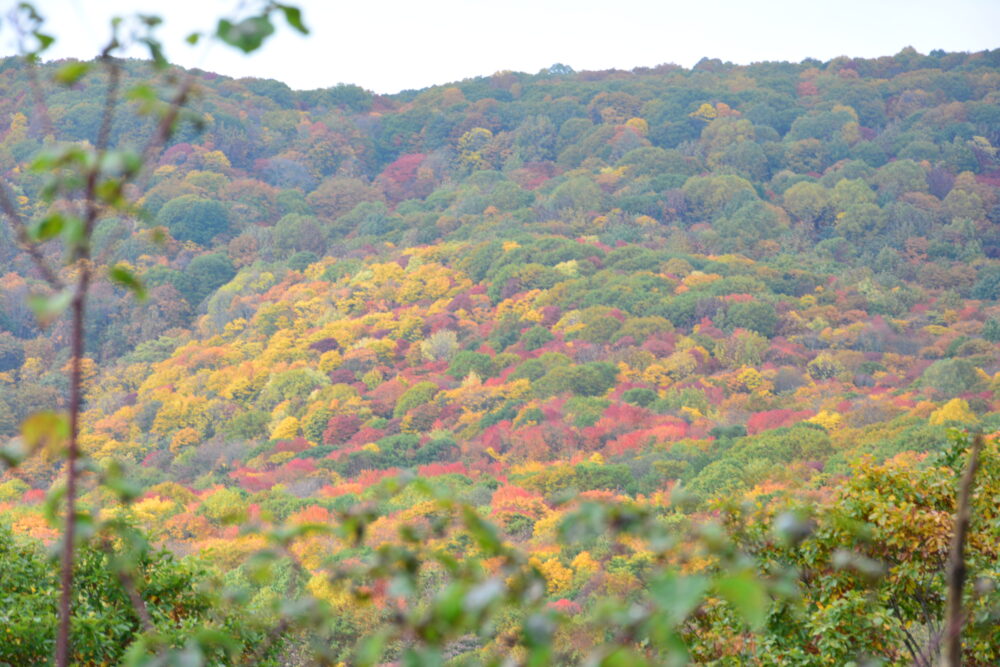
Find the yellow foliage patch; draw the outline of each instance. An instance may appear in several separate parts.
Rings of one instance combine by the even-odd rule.
[[[929,423],[933,425],[942,425],[949,422],[972,423],[977,423],[979,420],[970,408],[969,404],[965,400],[956,398],[947,402],[940,408],[932,413],[929,418]]]

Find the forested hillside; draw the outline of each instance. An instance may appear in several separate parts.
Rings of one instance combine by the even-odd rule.
[[[194,85],[182,124],[132,191],[138,210],[97,223],[90,252],[103,263],[129,267],[149,291],[142,302],[109,283],[94,286],[88,307],[81,445],[97,466],[115,466],[137,487],[135,503],[117,508],[96,485],[85,490],[84,505],[126,518],[183,561],[157,565],[176,582],[198,565],[252,591],[247,606],[267,606],[299,575],[302,591],[338,610],[333,657],[349,660],[354,644],[441,580],[445,564],[405,586],[384,570],[367,570],[362,593],[337,576],[423,530],[425,547],[483,561],[484,572],[509,574],[506,548],[517,550],[545,585],[535,605],[562,620],[547,631],[556,664],[575,663],[606,641],[629,647],[658,664],[637,634],[604,637],[590,623],[623,622],[630,602],[684,599],[662,572],[732,572],[705,601],[677,611],[676,628],[644,631],[701,664],[833,665],[879,657],[887,664],[910,664],[942,615],[944,578],[965,430],[995,434],[1000,421],[1000,52],[920,54],[909,48],[892,57],[741,66],[705,59],[696,65],[580,72],[559,64],[533,75],[510,72],[384,97],[352,85],[296,92],[279,82],[170,70],[120,104],[110,144],[142,146],[157,125],[134,111]],[[9,226],[0,226],[0,440],[14,439],[29,414],[67,405],[68,320],[38,325],[28,300],[46,286]],[[47,141],[98,142],[105,82],[96,74],[66,87],[54,81],[60,62],[39,68],[49,113],[38,113],[27,67],[14,58],[0,61],[0,162],[25,216],[45,218],[45,177],[29,163]],[[969,570],[985,584],[972,595],[967,664],[990,665],[1000,660],[998,592],[1000,461],[995,437],[987,437],[969,545]],[[0,557],[26,536],[49,543],[58,537],[46,496],[60,489],[61,460],[44,447],[0,477],[0,510],[16,537],[0,535]],[[252,555],[264,542],[240,525],[343,525],[362,512],[364,544],[321,532],[288,545],[294,564],[262,584]],[[514,605],[493,619],[492,633],[455,632],[442,659],[487,660],[516,646],[525,611]],[[412,473],[434,494],[470,505],[500,527],[490,548],[443,522],[439,502],[389,480]],[[33,660],[50,650],[46,637],[23,624],[25,650],[0,648],[0,661]],[[572,526],[594,527],[587,508],[603,507],[616,534],[576,535]],[[297,635],[279,658],[290,665],[309,640]],[[391,636],[385,648],[393,661],[412,638]],[[128,61],[126,81],[145,79],[145,62]],[[705,525],[725,527],[725,549],[706,532]],[[779,540],[770,529],[776,517],[794,537]],[[57,260],[62,248],[52,242],[41,250]]]

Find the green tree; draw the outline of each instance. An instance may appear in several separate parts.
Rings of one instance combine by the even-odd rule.
[[[405,393],[401,395],[396,404],[394,411],[394,416],[398,418],[403,416],[414,408],[428,403],[439,391],[438,387],[434,382],[425,381],[416,384],[408,389]]]
[[[192,306],[198,305],[208,296],[213,293],[220,287],[228,282],[237,274],[231,260],[220,252],[196,256],[188,265],[184,271],[176,275],[172,281],[175,286]]]
[[[925,170],[913,160],[905,159],[899,159],[891,162],[879,168],[875,173],[874,181],[878,188],[880,196],[893,200],[908,192],[926,192],[928,188]]]
[[[986,340],[990,342],[1000,342],[1000,319],[994,318],[989,318],[984,324],[981,335]]]
[[[0,372],[6,372],[20,368],[23,362],[25,357],[22,345],[15,337],[7,332],[0,332]]]
[[[767,338],[774,336],[779,320],[775,307],[767,302],[755,300],[746,302],[738,302],[730,305],[725,314],[725,323],[727,327],[747,329],[758,333]]]
[[[549,206],[556,210],[570,209],[583,212],[600,210],[603,195],[599,187],[589,178],[585,176],[576,176],[559,185],[551,194],[549,200]]]
[[[691,218],[696,221],[703,221],[710,220],[728,204],[741,194],[746,194],[756,197],[756,192],[751,183],[744,178],[734,175],[713,175],[711,176],[694,176],[688,179],[682,188],[691,209]]]
[[[242,653],[252,657],[263,634],[249,622],[244,612],[211,594],[210,574],[192,561],[180,561],[167,551],[142,550],[131,555],[109,542],[103,545],[82,545],[76,558],[75,571],[78,592],[71,635],[72,647],[71,659],[74,664],[122,664],[130,650],[142,649],[141,633],[157,633],[160,649],[183,650],[198,629],[211,624],[225,629],[230,643],[208,646],[204,661],[229,663]],[[55,646],[59,589],[58,565],[48,558],[42,545],[24,537],[15,537],[7,526],[0,526],[0,586],[5,598],[0,617],[5,633],[0,645],[0,660],[13,665],[45,664],[50,660]],[[138,610],[129,598],[134,595],[145,601]]]
[[[526,351],[533,351],[542,347],[549,342],[554,339],[553,335],[547,328],[537,325],[527,330],[522,336],[521,341]]]
[[[744,204],[728,215],[716,220],[715,228],[723,237],[725,241],[740,239],[746,244],[751,245],[757,241],[777,238],[786,233],[789,227],[788,215],[782,209],[774,205],[758,200],[754,200]]]
[[[570,389],[576,394],[582,396],[602,396],[617,383],[618,369],[614,364],[607,362],[591,362],[571,368],[568,383]]]
[[[448,374],[457,379],[461,379],[467,377],[470,373],[474,373],[482,379],[485,379],[492,376],[496,373],[496,367],[493,358],[486,354],[467,350],[463,350],[455,354],[448,369]]]
[[[227,209],[221,202],[196,195],[184,195],[168,201],[160,210],[156,218],[157,223],[165,225],[175,239],[191,241],[204,245],[208,244],[215,236],[226,233],[229,229],[229,221]]]
[[[793,185],[784,192],[784,206],[787,211],[802,221],[817,225],[827,220],[830,215],[831,201],[828,191],[821,185],[808,181],[802,181]]]
[[[973,298],[985,300],[996,300],[1000,299],[1000,267],[996,266],[986,266],[980,271],[978,279],[971,292]]]
[[[925,370],[920,380],[921,385],[931,389],[938,395],[944,398],[952,398],[964,393],[978,391],[983,387],[984,382],[977,369],[972,363],[965,359],[942,359],[935,362]]]

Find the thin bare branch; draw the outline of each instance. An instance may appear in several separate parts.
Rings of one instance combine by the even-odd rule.
[[[950,552],[947,575],[947,591],[946,614],[943,637],[944,650],[941,663],[943,667],[961,667],[962,649],[961,635],[965,619],[962,602],[963,590],[967,572],[965,557],[965,545],[971,520],[971,502],[980,455],[985,440],[981,433],[974,437],[967,464],[959,485],[955,527]]]
[[[98,182],[99,174],[98,170],[109,143],[115,110],[118,100],[118,95],[120,83],[120,68],[116,59],[108,55],[104,55],[101,60],[107,67],[109,80],[102,113],[101,124],[96,143],[97,158],[96,165],[88,174],[86,183],[85,198],[85,207],[86,211],[84,225],[86,242],[79,247],[77,258],[89,258],[89,241],[100,212],[100,206],[96,196],[96,189]]]
[[[36,115],[42,126],[43,135],[54,135],[53,125],[45,99],[38,73],[38,68],[34,57],[25,57],[29,80]],[[22,22],[22,15],[15,9],[8,14],[9,22],[17,35],[19,51],[23,57],[33,52],[26,45],[29,31]]]
[[[914,636],[906,626],[903,614],[899,607],[896,597],[892,596],[890,599],[890,603],[893,614],[898,618],[903,635],[903,640],[904,646],[911,656],[913,660],[914,667],[930,667],[929,663],[925,660],[921,650],[920,645]]]
[[[29,59],[28,64],[29,81],[35,107],[35,111],[42,125],[43,134],[46,136],[54,135],[54,127],[46,105],[44,100],[44,96],[38,74],[38,69],[35,63]]]
[[[146,174],[150,173],[148,167],[156,155],[161,149],[172,133],[174,124],[178,117],[183,106],[193,91],[196,81],[194,75],[189,72],[175,95],[169,104],[168,110],[161,118],[156,130],[149,140],[142,153],[142,164],[147,166]],[[139,182],[140,188],[145,181]]]
[[[62,289],[65,285],[56,272],[50,265],[42,253],[40,247],[29,238],[26,224],[16,204],[9,186],[5,180],[0,179],[0,210],[8,220],[18,239],[20,245],[29,256],[46,282],[55,289]]]
[[[120,66],[116,58],[105,53],[101,59],[107,69],[109,80],[102,116],[102,120],[97,138],[96,149],[100,152],[104,152],[108,146],[117,103],[121,76]]]
[[[134,581],[129,573],[119,569],[118,574],[119,580],[128,595],[133,608],[139,618],[144,631],[150,633],[155,632],[155,626],[144,600],[136,588]]]

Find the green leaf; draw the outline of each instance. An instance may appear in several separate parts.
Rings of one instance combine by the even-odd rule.
[[[56,165],[59,158],[59,154],[55,149],[47,148],[38,152],[30,164],[29,169],[35,172],[45,172],[53,169]]]
[[[774,526],[774,532],[784,543],[795,546],[799,544],[813,532],[814,527],[807,516],[800,512],[788,511],[782,513],[775,519]]]
[[[73,295],[71,291],[67,290],[63,290],[52,295],[42,295],[36,294],[29,297],[29,304],[42,326],[47,326],[55,319],[62,314],[72,301]]]
[[[60,450],[68,439],[70,434],[69,422],[64,415],[51,411],[43,411],[30,415],[22,424],[21,430],[23,441],[29,450],[33,452],[43,448],[52,451]]]
[[[854,552],[846,549],[838,549],[833,553],[831,561],[835,569],[842,570],[852,570],[872,582],[876,581],[886,574],[886,568],[884,564],[876,560],[870,558],[861,553]]]
[[[295,540],[299,538],[314,534],[327,534],[333,531],[328,525],[317,523],[301,523],[303,524],[286,525],[280,526],[271,531],[267,535],[268,539],[273,543],[284,545],[289,545]]]
[[[234,24],[226,19],[220,19],[217,28],[216,34],[222,41],[247,53],[254,51],[262,45],[264,40],[274,32],[274,27],[267,15],[247,18]]]
[[[674,573],[669,573],[663,577],[653,582],[650,586],[650,594],[674,626],[681,624],[701,603],[708,586],[708,579],[700,575],[680,576]]]
[[[752,628],[759,629],[766,621],[769,602],[767,594],[762,583],[750,572],[743,572],[721,578],[716,583],[716,589],[721,596],[728,601]]]
[[[93,168],[96,164],[97,159],[95,151],[78,144],[66,144],[52,148],[46,149],[39,152],[30,166],[31,170],[37,172],[48,172],[57,168],[68,167],[75,170],[82,171]]]
[[[475,511],[468,507],[462,507],[464,525],[474,539],[483,553],[490,556],[498,554],[501,550],[502,542],[499,537],[497,530],[492,524],[482,519]]]
[[[95,191],[96,198],[100,201],[112,205],[118,205],[124,203],[122,197],[123,183],[116,179],[109,179],[101,182],[96,186]]]
[[[274,565],[278,559],[278,554],[272,550],[263,550],[252,555],[245,565],[249,578],[255,583],[259,585],[265,584],[273,580],[274,572]]]
[[[54,76],[56,82],[68,86],[74,84],[90,70],[91,65],[83,62],[71,62],[59,68]]]
[[[142,166],[142,158],[138,153],[132,150],[118,150],[114,151],[109,151],[103,155],[100,164],[102,173],[113,176],[131,176],[139,172]]]
[[[79,510],[75,513],[76,535],[76,541],[84,542],[90,539],[96,534],[97,528],[96,522],[94,517],[90,512]]]
[[[70,247],[74,247],[83,243],[86,239],[85,223],[82,219],[76,216],[67,216],[62,232],[63,237]]]
[[[503,582],[496,578],[491,578],[473,587],[466,592],[463,602],[463,605],[466,611],[473,614],[479,614],[489,606],[503,594]]]
[[[416,595],[416,589],[412,577],[400,573],[393,577],[390,582],[388,588],[388,594],[395,597],[401,597],[408,598]]]
[[[276,8],[283,12],[287,23],[303,35],[309,34],[309,31],[302,21],[300,8],[279,4],[275,4]]]
[[[438,594],[435,606],[435,615],[448,626],[455,626],[458,622],[461,616],[463,608],[463,600],[465,596],[465,587],[458,583],[452,583]]]
[[[114,492],[123,502],[128,503],[132,502],[142,495],[143,491],[142,485],[124,475],[120,464],[113,462],[103,471],[103,485]]]
[[[206,664],[205,657],[200,645],[200,637],[195,637],[194,639],[190,639],[180,651],[169,653],[169,662],[167,663],[173,667],[199,667]]]
[[[50,525],[55,526],[60,522],[61,508],[61,504],[66,495],[66,486],[59,486],[57,487],[50,487],[42,506],[43,514]]]
[[[186,42],[191,45],[197,45],[201,37],[201,33],[195,32],[188,35],[185,39]]]
[[[206,628],[199,628],[195,633],[195,637],[200,646],[204,649],[222,648],[228,651],[235,651],[239,649],[239,644],[235,638],[228,632],[219,629],[204,627]]]
[[[138,17],[141,23],[150,28],[155,27],[163,23],[163,19],[159,16],[155,15],[143,14],[137,14]]]
[[[38,41],[38,48],[27,53],[26,57],[32,62],[38,62],[39,58],[39,54],[49,48],[55,41],[52,36],[42,33],[39,28],[44,24],[44,19],[30,2],[20,2],[17,6],[18,10],[26,14],[30,23],[34,24],[26,30]]]
[[[169,64],[163,52],[162,45],[158,40],[148,37],[144,37],[137,40],[141,43],[146,45],[150,53],[150,57],[153,61],[154,65],[158,70],[164,68]]]
[[[522,630],[525,643],[528,647],[550,646],[552,634],[555,630],[555,625],[550,615],[542,613],[533,613],[525,619]]]
[[[13,468],[19,466],[27,456],[28,452],[22,440],[18,438],[12,438],[6,443],[0,446],[0,460],[9,468]]]
[[[148,103],[157,101],[157,97],[155,91],[151,86],[144,84],[139,84],[129,89],[125,96],[130,100],[135,101],[147,102]]]
[[[435,647],[426,647],[420,648],[408,647],[404,652],[400,663],[401,667],[437,667],[444,664],[444,660],[439,649]]]
[[[621,647],[616,649],[601,660],[600,667],[637,667],[650,664],[643,657],[634,651],[625,647]]]
[[[23,1],[18,4],[18,9],[25,12],[33,22],[40,24],[43,20],[42,16],[38,12],[30,2]]]
[[[139,300],[143,300],[148,296],[145,288],[141,281],[128,269],[121,264],[117,264],[109,268],[108,272],[110,280],[115,283],[134,293]]]
[[[360,666],[365,666],[378,664],[384,651],[385,645],[388,638],[384,630],[368,637],[362,641],[358,648],[356,656],[355,663]]]
[[[39,242],[43,242],[58,236],[62,231],[65,225],[66,221],[65,217],[59,212],[53,212],[40,220],[29,228],[28,233],[29,237],[34,241]]]

